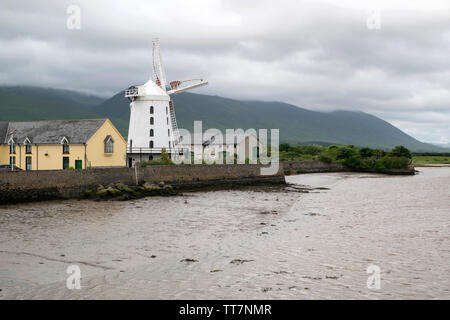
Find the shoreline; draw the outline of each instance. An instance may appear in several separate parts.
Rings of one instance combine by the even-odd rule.
[[[182,192],[212,190],[235,189],[244,186],[259,186],[286,185],[285,176],[297,174],[335,172],[358,172],[393,175],[415,175],[415,168],[403,169],[354,169],[348,168],[338,163],[326,163],[318,161],[291,161],[281,162],[277,173],[269,176],[260,175],[260,170],[263,166],[258,164],[250,165],[241,164],[225,165],[182,165],[150,166],[138,169],[122,168],[109,168],[82,170],[34,171],[0,172],[0,204],[8,204],[52,200],[74,199],[115,200],[128,200],[150,196],[173,196]]]
[[[450,164],[419,164],[414,166],[417,168],[418,167],[450,167]]]

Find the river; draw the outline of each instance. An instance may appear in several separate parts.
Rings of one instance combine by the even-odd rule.
[[[326,173],[288,176],[289,187],[259,188],[189,193],[173,197],[154,197],[122,202],[115,201],[99,202],[84,200],[55,201],[0,206],[0,299],[295,299],[450,299],[450,168],[421,168],[417,176],[393,176],[353,173]],[[67,267],[76,264],[81,270],[81,290],[66,288]],[[368,288],[369,266],[379,268],[379,286]]]

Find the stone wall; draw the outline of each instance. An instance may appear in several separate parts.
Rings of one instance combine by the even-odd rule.
[[[308,173],[333,172],[357,172],[378,173],[392,175],[415,175],[415,170],[413,166],[407,169],[378,169],[374,168],[368,169],[354,169],[346,167],[339,163],[328,163],[317,161],[285,161],[287,162],[282,162],[283,172],[286,175]]]
[[[269,176],[260,176],[261,165],[247,165],[243,164],[227,165],[182,165],[160,166],[148,166],[144,168],[133,169],[127,168],[99,168],[84,170],[27,171],[0,171],[0,204],[18,202],[53,199],[82,197],[87,189],[96,188],[100,185],[106,186],[110,184],[122,183],[128,185],[141,184],[145,182],[152,184],[157,184],[161,182],[172,185],[176,189],[190,190],[199,188],[232,187],[242,185],[285,184],[284,175],[304,173],[353,171],[392,174],[414,174],[414,170],[400,169],[383,169],[352,170],[339,164],[314,161],[293,161],[280,163],[280,169],[277,175]]]
[[[342,164],[336,163],[328,163],[317,161],[286,161],[282,163],[283,171],[285,175],[304,173],[309,173],[330,172],[336,172],[349,171]]]
[[[176,189],[191,189],[208,187],[223,186],[269,184],[276,184],[285,183],[284,176],[281,172],[273,176],[260,176],[260,165],[238,165],[187,165],[151,166],[136,169],[126,168],[99,168],[84,170],[27,171],[0,171],[0,204],[7,203],[53,199],[82,197],[87,189],[95,188],[100,185],[123,183],[129,185],[146,182],[151,184],[164,182],[171,185]]]

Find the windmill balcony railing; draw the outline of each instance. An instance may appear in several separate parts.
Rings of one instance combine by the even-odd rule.
[[[182,155],[183,153],[187,151],[187,149],[185,148],[162,148],[154,147],[156,148],[140,147],[132,147],[128,146],[127,149],[127,153],[130,154],[161,154],[163,149],[165,149],[168,154],[178,154]]]
[[[137,96],[138,94],[138,88],[130,88],[125,90],[125,97],[130,97]]]

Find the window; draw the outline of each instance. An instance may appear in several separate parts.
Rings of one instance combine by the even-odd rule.
[[[10,165],[13,166],[14,165],[15,167],[16,161],[15,162],[16,158],[15,156],[10,156]]]
[[[152,161],[153,159],[153,155],[149,155],[149,161]]]
[[[170,129],[168,129],[168,135],[170,138]]]
[[[166,116],[168,113],[168,107],[166,107]]]
[[[150,106],[150,114],[154,114],[154,107],[152,106]]]
[[[68,169],[69,167],[69,157],[63,157],[63,169]]]
[[[32,152],[32,145],[28,143],[27,143],[25,148],[26,154],[31,154]]]
[[[15,143],[12,141],[10,144],[10,152],[8,153],[12,154],[15,154],[16,152]]]
[[[111,136],[107,136],[104,141],[104,152],[107,153],[113,153],[114,149],[114,141]]]
[[[63,145],[63,154],[69,154],[70,152],[70,148],[68,143],[66,142],[64,142]]]
[[[169,125],[169,118],[165,118],[167,119],[167,125]]]
[[[150,129],[150,137],[153,137],[154,135],[154,130],[152,129]]]
[[[32,169],[32,163],[31,159],[32,160],[31,156],[27,156],[26,159],[26,170],[28,171]]]
[[[70,150],[69,147],[69,143],[68,139],[64,136],[61,140],[61,142],[63,149],[63,154],[69,154]]]
[[[154,148],[154,144],[153,140],[150,140],[149,144],[149,148]]]
[[[154,123],[154,117],[150,117],[150,125],[153,125]]]

